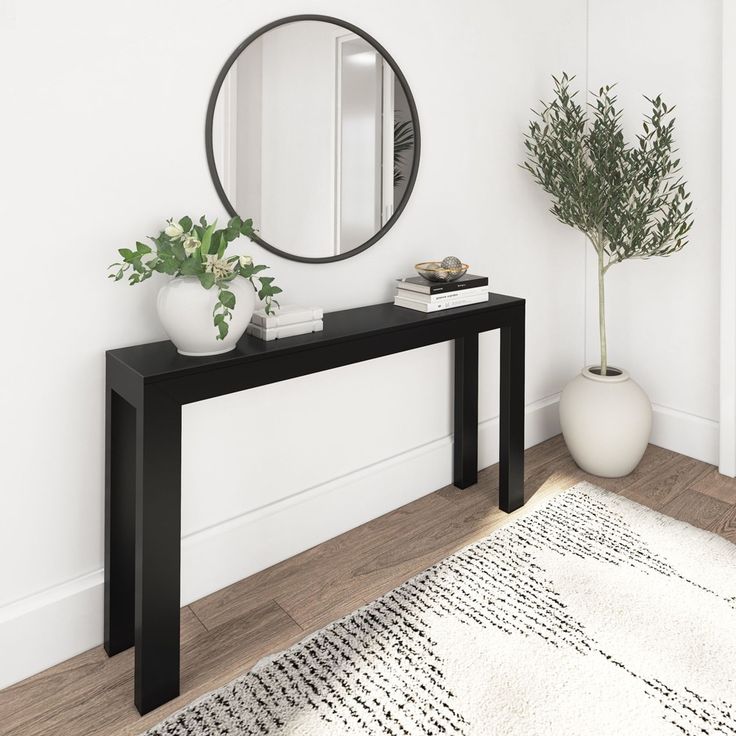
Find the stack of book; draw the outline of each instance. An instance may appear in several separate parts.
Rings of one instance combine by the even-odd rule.
[[[265,309],[255,311],[246,330],[248,334],[267,341],[320,331],[323,329],[323,309],[319,307],[306,307],[295,305],[283,305],[273,314],[266,314]]]
[[[466,274],[457,280],[449,282],[431,282],[420,276],[397,279],[397,287],[394,300],[395,305],[427,313],[487,301],[489,292],[488,277]]]

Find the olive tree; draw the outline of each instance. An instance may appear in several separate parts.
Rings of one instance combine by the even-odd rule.
[[[551,197],[551,212],[559,221],[584,233],[597,254],[600,349],[600,372],[607,375],[607,351],[605,317],[605,275],[611,267],[626,260],[670,255],[684,248],[693,223],[692,204],[673,144],[674,119],[671,108],[659,97],[645,99],[651,104],[651,113],[644,118],[642,133],[638,134],[634,146],[626,143],[613,85],[600,88],[585,107],[576,100],[577,94],[570,89],[573,78],[564,73],[559,79],[554,77],[554,99],[537,110],[525,137],[527,159],[522,165]]]

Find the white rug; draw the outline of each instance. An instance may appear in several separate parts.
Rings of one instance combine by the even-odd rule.
[[[536,510],[430,568],[382,598],[323,629],[287,651],[262,661],[248,674],[191,705],[148,732],[149,736],[241,735],[342,736],[346,734],[491,736],[580,735],[736,735],[736,546],[716,536],[658,514],[627,500],[585,483],[555,497]]]

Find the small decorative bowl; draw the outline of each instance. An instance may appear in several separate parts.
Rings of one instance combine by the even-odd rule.
[[[429,281],[436,282],[450,282],[459,278],[465,274],[470,266],[463,264],[459,267],[453,267],[449,268],[441,266],[441,261],[430,261],[416,264],[415,269],[420,275]]]

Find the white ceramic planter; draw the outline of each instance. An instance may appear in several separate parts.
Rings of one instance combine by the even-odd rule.
[[[645,451],[650,437],[652,417],[651,403],[642,389],[632,380],[627,372],[620,369],[608,369],[618,371],[617,375],[600,376],[595,373],[589,367],[567,384],[561,395],[559,408],[561,425],[564,438],[574,460],[586,472],[603,477],[619,477],[627,475],[637,466]]]
[[[249,323],[255,306],[256,296],[252,285],[240,276],[230,283],[229,290],[235,294],[236,304],[232,312],[232,319],[229,323],[229,332],[224,340],[217,340],[218,331],[213,322],[213,311],[218,298],[217,288],[204,289],[196,277],[181,277],[172,279],[159,290],[157,301],[157,309],[160,320],[167,334],[181,355],[204,356],[221,354],[233,350]]]

